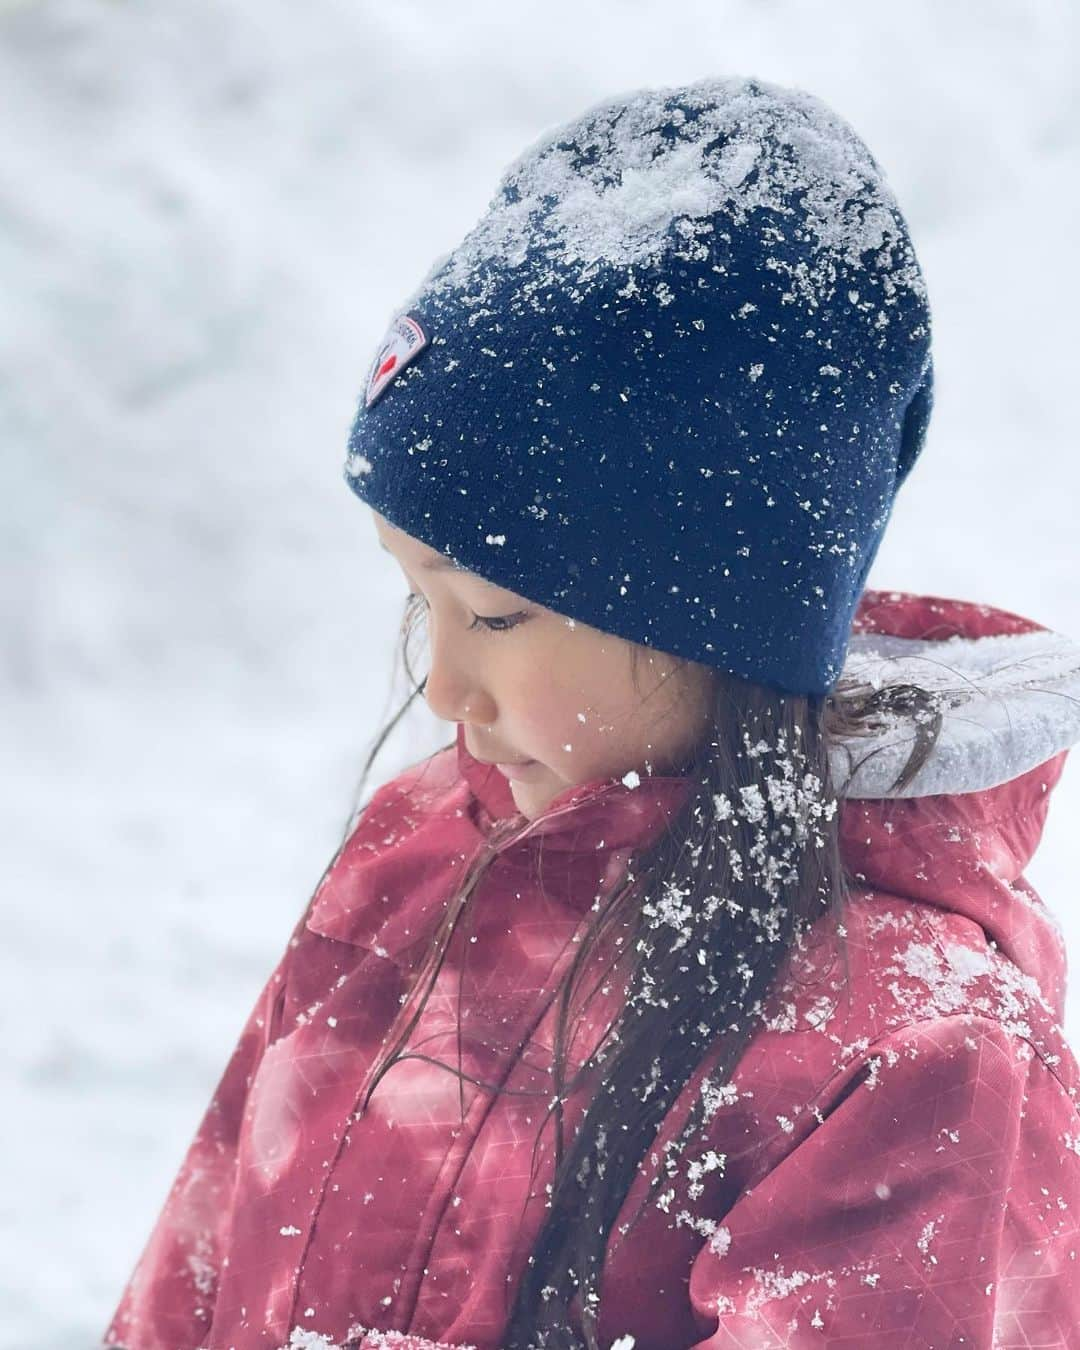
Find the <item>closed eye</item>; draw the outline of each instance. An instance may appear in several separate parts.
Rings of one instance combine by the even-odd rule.
[[[469,625],[470,631],[483,628],[489,631],[501,633],[506,632],[516,627],[529,617],[526,612],[522,611],[506,616],[484,616],[474,615],[474,621]],[[408,604],[418,604],[427,609],[427,603],[424,597],[419,593],[410,591],[407,598]]]

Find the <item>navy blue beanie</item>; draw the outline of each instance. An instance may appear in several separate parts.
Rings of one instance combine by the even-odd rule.
[[[394,315],[379,349],[352,428],[345,474],[351,489],[392,524],[500,586],[597,629],[791,693],[825,694],[840,675],[857,603],[896,495],[921,450],[932,405],[930,318],[925,285],[902,215],[876,161],[849,126],[815,97],[759,80],[724,79],[629,94],[601,104],[538,140],[507,170],[485,215]]]

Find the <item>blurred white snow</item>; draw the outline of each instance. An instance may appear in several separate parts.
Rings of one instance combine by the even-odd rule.
[[[812,90],[852,122],[887,172],[907,216],[930,285],[938,401],[925,455],[902,492],[870,583],[990,602],[1080,638],[1076,529],[1080,474],[1075,433],[1078,197],[1077,12],[1066,0],[911,0],[903,6],[751,0],[427,4],[362,0],[7,0],[0,5],[0,395],[5,775],[3,791],[4,1159],[1,1343],[25,1350],[89,1348],[99,1338],[250,1005],[339,840],[368,743],[390,707],[393,644],[404,593],[397,569],[376,549],[369,514],[339,479],[345,437],[372,352],[395,305],[482,213],[503,167],[549,127],[620,91],[746,73]],[[1080,928],[1076,892],[1080,768],[1071,763],[1055,795],[1041,852],[1028,875],[1064,926],[1077,974],[1067,1025],[1080,1048]],[[452,735],[421,707],[376,765],[375,783]]]

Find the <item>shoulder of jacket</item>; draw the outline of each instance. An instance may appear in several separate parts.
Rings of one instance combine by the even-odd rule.
[[[988,941],[982,930],[961,917],[897,897],[860,897],[832,930],[824,926],[819,940],[795,952],[784,976],[768,998],[757,1050],[809,1091],[845,1069],[853,1070],[879,1047],[915,1028],[967,1018],[977,1027],[996,1026],[1021,1057],[1030,1051],[1059,1082],[1072,1101],[1080,1102],[1080,1070],[1063,1030],[1037,982]]]

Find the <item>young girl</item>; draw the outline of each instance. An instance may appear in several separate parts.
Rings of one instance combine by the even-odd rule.
[[[905,223],[874,159],[848,126],[810,95],[747,79],[636,93],[597,107],[533,145],[507,172],[485,216],[393,318],[353,426],[345,476],[412,590],[403,628],[405,659],[418,608],[426,616],[430,669],[413,691],[456,728],[456,741],[379,788],[346,836],[253,1010],[105,1339],[128,1350],[427,1347],[719,1350],[737,1347],[1080,1347],[1080,1074],[1062,1035],[1065,951],[1053,918],[1023,878],[1068,749],[1080,736],[1080,646],[1012,613],[961,601],[863,589],[898,489],[921,451],[932,404],[929,304]]]

